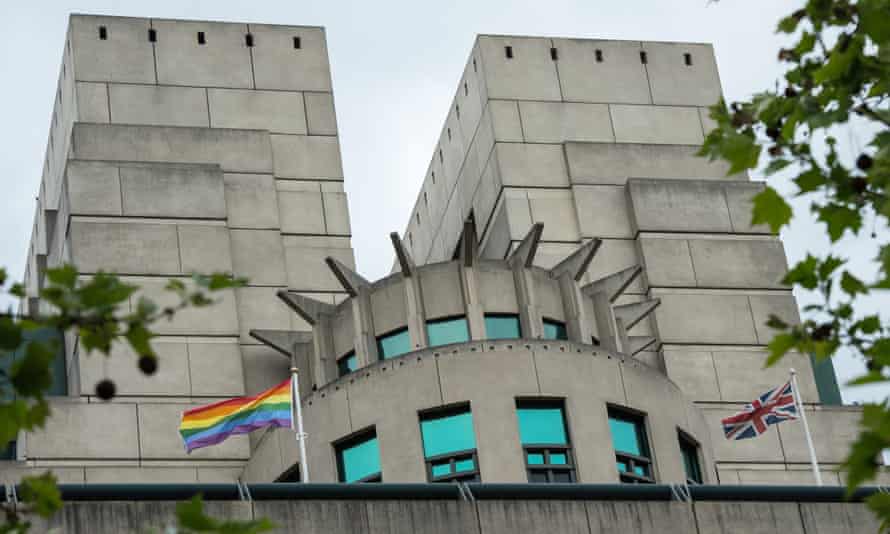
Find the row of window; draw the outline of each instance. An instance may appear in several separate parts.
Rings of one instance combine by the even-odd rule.
[[[578,481],[563,400],[518,399],[516,403],[517,423],[528,481],[535,483],[569,483]],[[477,481],[481,479],[471,410],[468,403],[420,413],[420,427],[428,482]],[[644,416],[624,409],[609,407],[608,416],[618,474],[621,481],[627,483],[654,483],[655,479]],[[339,481],[346,482],[382,482],[379,446],[375,428],[371,427],[335,444]],[[678,442],[688,483],[699,484],[703,482],[698,444],[682,431],[678,431]]]
[[[463,316],[427,321],[426,325],[429,348],[456,343],[468,342],[470,338],[467,319]],[[486,314],[484,318],[487,340],[518,339],[522,337],[522,333],[519,316],[514,314]],[[412,351],[413,349],[407,327],[404,327],[377,337],[378,356],[383,360],[397,357]],[[568,340],[565,323],[544,318],[543,323],[544,339],[555,340]],[[337,360],[338,376],[343,376],[358,369],[358,361],[354,351],[351,351]]]
[[[157,30],[152,28],[147,30],[147,35],[148,41],[154,43],[158,41],[158,34]],[[203,30],[196,32],[196,38],[197,44],[202,45],[207,44],[206,34]],[[109,34],[106,26],[98,26],[98,36],[100,40],[107,40]],[[255,38],[253,34],[249,33],[244,34],[245,42],[245,46],[249,47],[253,47],[255,42]],[[301,37],[297,36],[292,36],[293,49],[301,49],[302,47]]]
[[[508,45],[504,47],[504,50],[506,59],[514,59],[514,50],[512,46]],[[683,54],[684,64],[687,66],[692,66],[692,54],[687,52]],[[595,60],[599,63],[603,62],[604,58],[603,51],[600,49],[595,49]],[[551,59],[555,61],[559,60],[557,47],[550,47],[550,53]],[[647,52],[641,50],[639,53],[641,63],[647,64],[648,62]]]

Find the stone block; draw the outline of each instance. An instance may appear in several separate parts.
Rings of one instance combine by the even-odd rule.
[[[386,283],[376,283],[370,296],[372,324],[375,335],[381,335],[404,326],[408,324],[406,304],[406,291],[402,277],[395,277],[386,280]],[[352,316],[351,312],[345,315]]]
[[[314,501],[292,500],[290,501],[259,501],[254,504],[254,512],[256,516],[268,518],[284,532],[299,532],[303,534],[349,534],[368,531],[366,513],[366,503],[359,501]]]
[[[272,287],[243,287],[234,289],[237,301],[241,343],[258,343],[255,339],[249,336],[249,330],[255,329],[289,330],[291,325],[290,318],[291,311],[276,295],[276,291],[284,288]]]
[[[280,227],[277,195],[274,176],[270,174],[224,174],[224,190],[226,205],[228,227],[235,228],[276,229]]]
[[[181,260],[181,272],[186,273],[194,273],[205,274],[217,272],[232,273],[232,258],[229,235],[229,229],[220,225],[205,225],[181,224],[177,225]]]
[[[501,181],[506,186],[549,187],[565,187],[569,185],[564,156],[560,145],[534,144],[498,143],[495,148]]]
[[[626,502],[614,501],[586,502],[592,534],[624,534],[633,532],[635,534],[685,534],[697,532],[694,508],[684,503],[649,501]]]
[[[500,142],[523,142],[524,138],[518,105],[517,101],[507,100],[490,100],[488,103],[488,112],[491,118],[495,141]]]
[[[758,343],[746,295],[706,293],[683,293],[654,291],[652,295],[661,299],[661,305],[654,311],[660,339],[665,343],[720,344],[754,344]]]
[[[77,82],[75,88],[77,107],[77,118],[79,122],[106,123],[110,122],[109,113],[108,90],[106,84],[102,83]]]
[[[551,39],[498,36],[478,36],[477,45],[481,53],[481,62],[484,66],[484,74],[488,97],[494,99],[536,100],[553,101],[561,101],[561,95],[555,62],[550,58]],[[512,58],[506,57],[505,46],[512,49]]]
[[[426,318],[431,319],[465,314],[463,294],[453,289],[461,286],[459,271],[455,264],[448,263],[434,266],[428,266],[420,274],[420,284],[426,309]]]
[[[493,313],[518,313],[518,307],[514,277],[500,265],[493,262],[479,263],[475,272],[478,286],[479,298],[485,311]]]
[[[149,467],[85,467],[86,484],[115,484],[123,482],[139,484],[185,484],[198,482],[196,468],[188,466],[166,467],[153,466]]]
[[[573,183],[604,184],[622,185],[630,178],[693,179],[721,179],[727,174],[728,165],[720,161],[712,162],[696,155],[698,148],[694,146],[672,145],[593,143],[581,143],[569,142],[564,145],[569,174]]]
[[[285,469],[278,440],[276,434],[276,429],[270,429],[269,431],[252,433],[251,437],[255,442],[250,459],[243,471],[243,480],[248,483],[267,483],[275,480]]]
[[[693,401],[709,401],[721,399],[720,388],[715,370],[713,356],[710,351],[691,348],[670,346],[663,349],[663,354],[667,376]]]
[[[582,282],[586,283],[612,274],[621,270],[641,263],[634,240],[616,239],[604,239],[596,255],[587,270],[587,274]],[[644,292],[642,279],[639,277],[625,289],[625,293],[640,293]]]
[[[365,501],[367,509],[368,532],[387,532],[395,534],[480,534],[479,527],[474,506],[459,502],[439,501]]]
[[[725,184],[724,189],[734,232],[743,233],[772,234],[767,224],[751,225],[753,204],[752,197],[763,190],[764,186],[760,183],[744,182],[729,182]]]
[[[272,154],[268,134],[258,131],[196,128],[113,125],[102,125],[79,123],[74,126],[72,137],[72,159],[130,161],[171,163],[200,163],[219,164],[224,171],[233,172],[272,173]]]
[[[219,459],[245,459],[249,457],[249,445],[247,435],[233,435],[220,444],[195,450],[187,455],[182,439],[178,431],[178,423],[183,412],[196,406],[195,405],[174,403],[158,404],[138,404],[138,412],[140,451],[142,460],[154,459],[163,460],[182,459],[198,460]]]
[[[156,332],[162,335],[225,335],[232,336],[238,334],[238,320],[236,311],[235,296],[232,290],[228,289],[214,292],[209,295],[214,301],[212,305],[200,308],[189,308],[178,312],[172,321],[161,321],[155,324]],[[154,301],[159,306],[172,306],[178,304],[179,300],[177,296],[171,292],[164,289],[168,282],[166,278],[150,277],[129,277],[125,280],[140,286],[140,291],[130,297],[131,308],[136,305],[140,296],[144,296]],[[193,283],[188,279],[181,279],[186,285],[187,290],[193,288]]]
[[[749,295],[751,310],[758,343],[767,345],[777,332],[766,325],[770,315],[775,315],[789,324],[798,324],[800,320],[797,304],[792,293],[789,290],[772,294]]]
[[[233,229],[229,231],[231,240],[233,269],[236,276],[248,277],[250,285],[268,285],[281,286],[286,285],[286,279],[282,241],[279,231],[275,230],[243,230]]]
[[[243,471],[242,467],[229,468],[219,467],[198,467],[196,470],[198,483],[219,483],[232,484],[240,479]]]
[[[333,97],[332,93],[304,93],[308,128],[309,135],[337,135],[337,125]]]
[[[284,236],[283,241],[285,252],[285,262],[287,270],[289,287],[299,290],[324,291],[341,292],[342,287],[324,262],[325,257],[332,256],[354,269],[355,263],[348,239],[338,238],[319,238],[295,236]]]
[[[120,170],[123,210],[123,215],[153,217],[200,218],[216,218],[221,219],[226,217],[226,207],[222,175],[217,167],[209,166],[151,165],[123,165]]]
[[[322,196],[316,185],[315,190],[297,191],[278,191],[278,200],[281,225],[281,232],[291,234],[308,234],[321,235],[326,233],[324,208]]]
[[[307,179],[308,178],[342,180],[343,175],[338,138],[329,136],[303,136],[271,135],[275,167],[275,175],[279,178]]]
[[[70,245],[74,262],[83,273],[93,273],[101,270],[127,274],[177,274],[181,272],[180,267],[179,249],[176,226],[167,224],[100,222],[87,222],[75,219],[70,222]]]
[[[307,131],[305,106],[302,93],[294,92],[222,89],[207,89],[207,96],[209,102],[211,127],[218,128],[252,129],[267,130],[273,133],[296,134],[306,135]]]
[[[519,102],[519,108],[525,140],[529,142],[552,143],[559,143],[567,141],[592,142],[612,142],[615,138],[612,128],[608,105],[602,104],[594,104],[555,102]]]
[[[347,198],[346,192],[322,192],[322,198],[324,209],[324,216],[326,232],[328,234],[346,236],[351,235],[351,231]]]
[[[250,48],[246,47],[244,35],[248,32],[246,24],[195,21],[171,20],[156,20],[151,21],[158,34],[158,40],[155,44],[158,84],[215,87],[226,87],[249,88],[253,86]],[[199,44],[197,33],[203,31],[206,44]]]
[[[253,395],[261,392],[281,382],[289,374],[290,362],[287,357],[265,345],[241,345],[242,364],[244,377],[244,388],[246,394]]]
[[[688,239],[670,239],[642,237],[638,241],[645,269],[644,273],[648,286],[663,287],[696,287],[696,273],[690,255]]]
[[[716,104],[722,95],[716,61],[711,44],[679,43],[659,43],[645,42],[643,47],[648,57],[646,68],[653,101],[657,105],[700,106],[707,107]],[[690,58],[687,65],[685,54]]]
[[[755,532],[759,534],[805,534],[797,503],[765,502],[698,502],[695,506],[699,534],[728,534],[736,532]]]
[[[70,19],[69,38],[76,67],[73,74],[78,81],[139,83],[156,83],[154,55],[152,47],[146,44],[146,37],[151,21],[143,18],[108,17],[83,15],[72,15]],[[99,39],[99,26],[106,27],[107,39],[103,40]]]
[[[245,394],[245,386],[242,359],[239,345],[232,340],[190,339],[188,345],[189,372],[191,377],[191,395],[198,396],[232,397]]]
[[[688,244],[694,266],[694,271],[699,287],[755,288],[779,289],[787,287],[780,282],[787,271],[787,262],[781,242],[776,239],[762,240],[740,239],[689,239]]]
[[[627,187],[632,213],[637,231],[670,232],[693,232],[728,233],[732,231],[729,215],[722,189],[721,184],[713,182],[696,181],[632,180]]]
[[[528,195],[531,213],[533,221],[545,223],[542,238],[545,240],[571,242],[580,240],[580,233],[578,229],[578,219],[576,215],[572,194],[570,190],[529,190]]]
[[[69,209],[71,214],[98,215],[122,215],[120,180],[117,166],[101,163],[70,161],[67,166],[66,172]]]
[[[331,78],[324,29],[319,27],[291,27],[270,25],[250,24],[250,31],[254,35],[255,45],[252,51],[256,89],[289,90],[331,92]],[[294,36],[300,39],[300,49],[294,47]]]
[[[477,501],[476,505],[479,517],[480,531],[484,533],[519,532],[526,534],[548,534],[556,532],[568,534],[591,534],[585,502],[577,501],[537,500],[503,500],[501,501]]]
[[[741,469],[737,471],[740,484],[751,485],[816,486],[815,477],[810,469],[802,470],[786,470],[781,468],[777,469]],[[828,486],[841,486],[837,471],[820,471],[824,484]]]
[[[579,39],[553,39],[553,44],[559,51],[559,77],[563,98],[567,101],[647,104],[651,104],[646,68],[640,61],[640,43],[633,41],[614,41]],[[602,61],[597,62],[596,50],[601,51]]]
[[[864,503],[799,503],[800,513],[805,531],[809,534],[844,534],[854,532],[879,532],[879,524],[877,518]]]
[[[823,406],[816,409],[806,407],[806,415],[816,449],[816,455],[820,463],[841,463],[845,461],[853,444],[859,436],[859,425],[862,414],[861,409],[854,407],[835,407]],[[810,459],[802,424],[794,422],[777,426],[787,461],[805,463],[810,461]]]
[[[27,454],[30,459],[99,459],[104,460],[137,458],[139,454],[137,439],[138,431],[136,416],[136,406],[132,404],[112,403],[91,404],[61,400],[51,402],[52,413],[44,428],[29,433],[27,437]]]
[[[87,354],[85,349],[81,348],[78,352],[80,380],[83,394],[93,394],[95,385],[102,379],[110,378],[116,383],[118,396],[146,396],[153,395],[176,396],[188,396],[191,392],[188,354],[185,342],[156,340],[152,345],[158,356],[158,371],[153,375],[147,376],[139,369],[137,363],[138,357],[128,344],[120,343],[113,345],[111,354],[106,356],[98,352]]]
[[[185,126],[208,127],[209,123],[206,90],[203,88],[121,84],[110,84],[108,88],[110,103],[110,118],[113,123],[134,125]]]
[[[579,223],[580,232],[583,237],[616,238],[634,238],[628,212],[627,201],[623,186],[585,186],[577,185],[572,187],[572,192]]]
[[[609,106],[614,130],[616,143],[634,143],[688,145],[699,145],[703,143],[704,137],[697,108],[628,105],[613,104]]]
[[[790,368],[796,368],[800,394],[805,402],[818,402],[819,398],[811,365],[808,357],[795,353],[789,354],[773,366],[764,368],[768,352],[742,349],[735,349],[713,350],[714,367],[720,384],[721,400],[733,402],[748,402],[758,396],[786,382],[789,378]]]

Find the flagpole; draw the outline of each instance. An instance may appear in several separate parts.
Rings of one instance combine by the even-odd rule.
[[[805,413],[803,403],[800,396],[796,376],[796,371],[792,368],[790,371],[792,387],[792,391],[795,403],[798,409],[803,426],[810,455],[812,470],[818,487],[823,485],[815,450]]]
[[[305,442],[307,437],[304,432],[302,414],[301,401],[299,391],[298,369],[295,367],[291,367],[292,379],[292,414],[293,418],[296,423],[296,439],[299,447],[300,461],[300,480],[305,483],[310,481]]]

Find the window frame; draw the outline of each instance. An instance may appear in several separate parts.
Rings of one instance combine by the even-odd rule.
[[[424,324],[425,331],[428,343],[428,348],[433,348],[442,347],[454,344],[467,343],[473,340],[469,328],[469,321],[466,314],[459,314],[431,319],[427,319]],[[430,325],[448,322],[456,320],[463,320],[466,327],[467,337],[465,340],[457,341],[453,341],[436,345],[433,345],[429,338],[431,338],[429,329]]]
[[[383,481],[382,472],[382,463],[380,456],[379,440],[376,431],[376,427],[373,425],[364,428],[340,439],[332,443],[334,451],[337,470],[337,478],[339,483],[349,484],[366,483],[379,483]],[[345,481],[345,472],[343,458],[343,450],[359,445],[371,439],[377,440],[378,448],[378,463],[380,471],[364,477],[360,479],[349,482]]]
[[[517,424],[528,483],[561,483],[554,480],[556,473],[567,473],[570,480],[565,483],[574,483],[578,482],[567,408],[565,398],[541,397],[517,397],[515,401]],[[563,430],[566,437],[566,444],[550,443],[533,443],[527,444],[522,442],[519,410],[526,407],[559,408],[562,416]],[[566,464],[552,464],[548,461],[552,453],[565,454],[566,458]],[[544,454],[544,464],[529,464],[529,454]],[[547,481],[532,481],[532,475],[544,473]]]
[[[626,407],[607,403],[607,423],[614,419],[634,424],[638,432],[641,443],[638,444],[646,455],[639,455],[617,450],[615,446],[615,438],[610,426],[609,430],[616,461],[616,470],[618,462],[624,462],[628,469],[624,471],[618,470],[620,482],[625,483],[642,483],[653,484],[657,482],[654,457],[649,439],[649,432],[646,413]],[[636,474],[633,468],[641,466],[648,472],[648,476]]]
[[[478,444],[476,438],[475,420],[473,420],[472,428],[474,448],[458,450],[427,457],[425,450],[423,451],[427,481],[433,483],[458,481],[463,482],[482,482],[478,458]],[[425,449],[423,434],[423,421],[438,419],[469,413],[472,420],[472,408],[470,402],[461,402],[419,411],[418,416],[418,421],[421,437],[421,448]],[[441,464],[445,459],[449,461],[451,471],[447,474],[437,476],[433,474],[433,468],[435,464]],[[454,471],[456,462],[471,459],[474,465],[473,470],[457,472]]]
[[[678,439],[678,444],[680,449],[687,485],[699,485],[704,484],[704,471],[702,468],[702,449],[700,443],[688,433],[679,428],[677,429]],[[694,464],[699,481],[689,477],[690,474],[687,468],[686,457],[687,451],[692,453]],[[688,451],[684,448],[692,449]]]
[[[336,360],[338,376],[340,378],[358,370],[358,365],[357,356],[354,349],[346,353]],[[348,367],[343,365],[343,362],[347,361],[350,358],[356,358],[355,365],[356,363],[356,368],[348,371]]]
[[[378,360],[382,361],[399,357],[409,353],[416,349],[411,346],[410,333],[407,325],[389,331],[379,335],[375,336],[375,341],[378,352]],[[408,335],[408,350],[402,353],[390,356],[385,356],[384,353],[382,343],[382,339],[392,337],[404,333]]]
[[[566,322],[546,317],[542,318],[542,329],[543,335],[542,339],[546,340],[557,341],[568,341],[568,335],[567,326]],[[548,324],[555,326],[559,329],[561,329],[561,331],[565,337],[546,337],[546,328]]]
[[[523,334],[521,320],[519,313],[501,312],[487,312],[483,314],[483,321],[485,328],[485,339],[492,341],[504,340],[523,339]],[[490,318],[499,319],[515,319],[518,335],[515,337],[502,337],[494,338],[490,337],[488,330],[488,324],[487,320]]]

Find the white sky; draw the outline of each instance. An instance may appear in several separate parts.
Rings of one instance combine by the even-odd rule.
[[[119,0],[31,0],[27,2],[4,2],[0,26],[0,113],[5,123],[0,132],[0,146],[5,147],[0,160],[0,262],[17,280],[23,272],[69,13],[81,13],[326,26],[345,175],[358,269],[371,280],[387,275],[393,259],[388,232],[403,231],[475,35],[481,32],[569,37],[708,42],[715,46],[724,92],[730,101],[773,86],[782,71],[775,56],[783,41],[773,33],[776,21],[801,3],[772,0],[723,0],[717,4],[702,0],[624,0],[620,2],[591,0],[449,0],[434,2],[419,0],[386,1],[210,0],[148,0],[139,2]],[[790,263],[802,258],[808,250],[824,253],[829,243],[817,237],[824,233],[802,206],[792,227],[783,233]],[[883,398],[887,387],[844,389],[846,401]],[[844,247],[863,271],[874,268],[862,243],[846,243]],[[834,362],[841,382],[858,373],[862,366],[851,357],[841,357]],[[858,151],[867,135],[855,131],[841,140]],[[890,309],[886,293],[868,301],[869,310]],[[798,301],[805,304],[810,297],[801,294]]]

